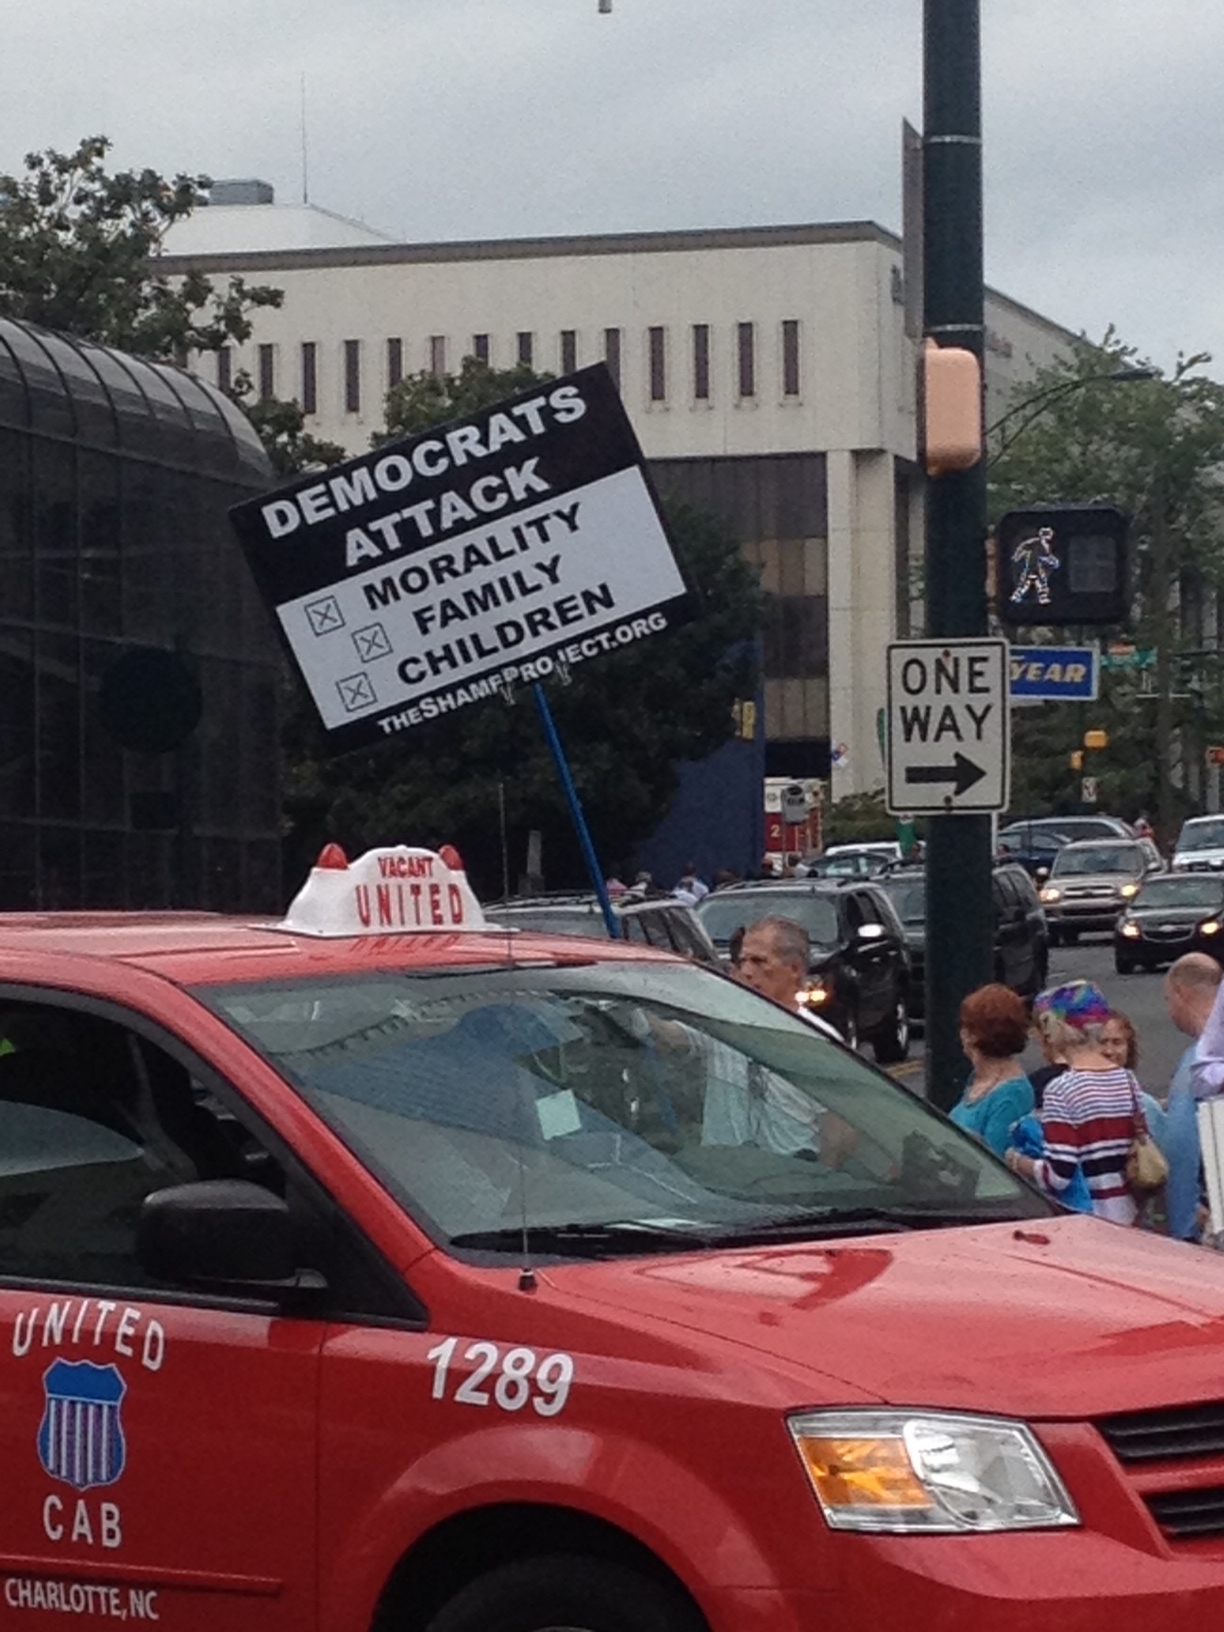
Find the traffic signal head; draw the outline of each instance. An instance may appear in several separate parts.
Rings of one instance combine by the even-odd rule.
[[[997,613],[1003,624],[1028,627],[1125,622],[1129,611],[1126,566],[1127,518],[1118,508],[1108,505],[1037,505],[1005,514],[995,528],[998,570]]]
[[[921,354],[921,436],[923,464],[931,477],[970,468],[979,462],[983,452],[982,381],[980,364],[975,354],[964,348],[939,346],[928,338]]]

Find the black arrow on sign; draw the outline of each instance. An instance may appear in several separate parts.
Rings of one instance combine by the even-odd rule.
[[[952,765],[936,766],[906,767],[905,781],[908,785],[954,783],[954,795],[959,796],[985,777],[987,771],[958,752],[954,752]]]

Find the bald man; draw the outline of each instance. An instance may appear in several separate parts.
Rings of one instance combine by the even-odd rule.
[[[1166,1208],[1169,1232],[1175,1239],[1198,1240],[1199,1177],[1201,1160],[1196,1108],[1198,1098],[1220,1091],[1215,1060],[1200,1058],[1200,1048],[1209,1049],[1213,1044],[1207,1027],[1223,991],[1221,966],[1212,958],[1202,953],[1189,953],[1178,959],[1166,974],[1164,989],[1167,1012],[1176,1028],[1195,1041],[1184,1051],[1170,1082],[1163,1148],[1171,1170],[1166,1184]]]

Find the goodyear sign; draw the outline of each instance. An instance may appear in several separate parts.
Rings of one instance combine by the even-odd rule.
[[[1094,700],[1098,697],[1099,652],[1093,647],[1013,646],[1009,649],[1010,696],[1015,700],[1039,701],[1060,700]]]

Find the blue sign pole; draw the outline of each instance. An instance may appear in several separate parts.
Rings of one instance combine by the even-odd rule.
[[[569,808],[610,939],[621,939],[620,932],[582,807],[543,687],[536,681],[532,689],[543,728]]]

